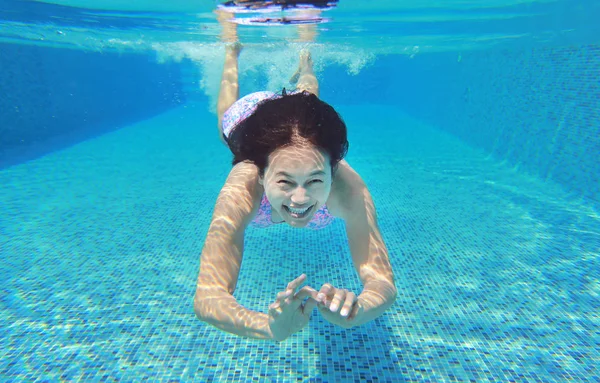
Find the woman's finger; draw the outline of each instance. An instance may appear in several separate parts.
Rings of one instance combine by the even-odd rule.
[[[315,300],[312,297],[305,301],[302,311],[305,316],[309,316],[317,305],[317,301]]]
[[[317,292],[316,290],[308,286],[304,286],[294,295],[293,300],[289,303],[291,308],[294,310],[298,309],[303,303],[303,300],[307,297],[309,297],[309,300],[313,300],[316,298]]]
[[[297,298],[301,300],[307,297],[311,297],[315,300],[318,293],[315,289],[309,286],[303,286],[294,296],[295,300]]]
[[[334,295],[331,293],[334,293],[334,289],[332,285],[327,283],[326,282],[321,288],[317,296],[317,301],[321,303],[326,303],[327,300],[329,300],[331,295]]]
[[[303,283],[306,278],[306,276],[307,275],[303,274],[299,276],[299,277],[292,281],[288,283],[286,290],[288,290],[290,289],[294,291]]]
[[[333,312],[337,312],[342,304],[345,300],[347,291],[344,289],[337,289],[337,290],[333,298],[329,307],[330,311]]]
[[[280,302],[280,307],[283,309],[288,306],[293,302],[294,302],[294,297],[293,293],[288,294],[284,295],[284,297]],[[287,290],[290,291],[291,293],[291,290]]]
[[[361,309],[360,302],[359,304],[358,297],[350,313],[347,318],[349,320],[351,320],[355,318]]]
[[[287,298],[292,295],[292,290],[285,290],[287,291],[282,291],[277,294],[276,299],[278,301],[282,301],[286,299]]]
[[[268,310],[269,315],[275,318],[276,317],[281,313],[281,311],[278,304],[276,303],[274,303],[269,306],[269,312]]]
[[[345,301],[340,312],[340,316],[347,317],[349,313],[351,313],[352,309],[355,304],[357,299],[356,295],[352,292],[347,292]]]

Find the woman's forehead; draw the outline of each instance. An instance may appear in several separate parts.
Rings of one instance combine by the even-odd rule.
[[[277,161],[294,161],[300,159],[304,161],[312,161],[318,163],[323,163],[329,160],[329,155],[324,151],[311,145],[303,145],[289,146],[280,148],[276,150],[269,156],[269,160],[274,162]]]
[[[288,175],[301,174],[310,174],[318,172],[326,175],[330,173],[329,156],[323,151],[313,147],[288,147],[279,149],[269,156],[269,162],[268,171],[274,174],[287,173]]]

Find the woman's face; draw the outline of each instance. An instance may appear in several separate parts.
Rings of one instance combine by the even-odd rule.
[[[265,189],[265,193],[274,211],[291,226],[298,227],[306,226],[317,210],[325,204],[331,191],[332,178],[329,154],[310,145],[292,146],[278,149],[269,156],[268,165],[265,171],[264,177],[259,180]]]

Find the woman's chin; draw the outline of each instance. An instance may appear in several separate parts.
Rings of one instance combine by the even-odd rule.
[[[297,228],[303,228],[307,226],[308,222],[309,221],[305,222],[291,221],[286,220],[286,223],[290,226]]]

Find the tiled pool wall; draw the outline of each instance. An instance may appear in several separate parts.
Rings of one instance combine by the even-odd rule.
[[[357,76],[348,75],[346,68],[334,64],[326,66],[319,74],[322,98],[334,105],[372,104],[389,105],[452,134],[471,145],[480,148],[521,171],[561,184],[568,190],[598,203],[600,199],[600,164],[596,158],[600,148],[600,88],[600,45],[586,46],[544,47],[534,48],[528,47],[497,50],[389,55],[380,57]],[[186,61],[181,64],[168,62],[158,65],[153,57],[119,57],[124,63],[113,63],[113,69],[128,65],[155,70],[157,75],[147,76],[145,86],[154,88],[144,93],[147,97],[163,97],[157,102],[164,108],[171,102],[177,103],[198,94],[199,89],[192,93],[182,82],[190,80],[185,76],[178,82],[174,73],[196,65]],[[242,72],[240,79],[241,87],[249,91],[257,91],[244,88],[249,79]],[[207,103],[206,95],[200,95],[200,102]],[[158,111],[151,102],[139,103],[153,106],[152,111]],[[164,93],[164,87],[171,87]]]
[[[597,158],[600,151],[600,45],[557,47],[526,48],[497,51],[480,51],[425,54],[412,57],[388,58],[379,63],[394,73],[387,83],[379,81],[379,92],[394,100],[405,112],[455,135],[464,141],[487,152],[521,171],[561,184],[569,191],[590,199],[596,204],[600,199],[600,163]],[[379,73],[386,73],[382,67]]]
[[[181,79],[179,66],[175,64],[158,64],[154,56],[149,54],[125,54],[89,52],[66,49],[2,43],[0,47],[0,89],[4,90],[0,100],[0,168],[12,164],[17,163],[82,140],[156,115],[186,101],[181,89]]]
[[[561,47],[515,47],[500,49],[430,53],[425,49],[410,55],[403,53],[380,56],[357,75],[348,75],[346,67],[329,63],[319,74],[321,98],[334,105],[360,105],[369,104],[388,105],[456,136],[468,144],[492,154],[495,159],[506,162],[520,171],[561,184],[568,190],[600,203],[600,163],[597,159],[600,148],[600,45],[573,45]]]

